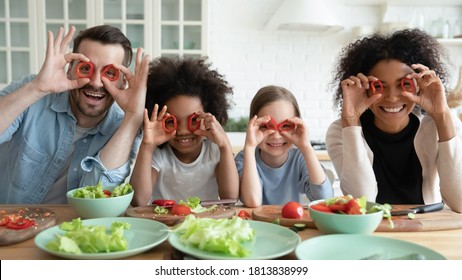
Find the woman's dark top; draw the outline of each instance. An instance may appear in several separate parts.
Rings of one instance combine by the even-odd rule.
[[[422,184],[423,180],[422,173],[422,167],[415,151],[414,143],[414,139],[420,123],[418,119],[415,115],[411,114],[409,124],[401,132],[394,134],[388,134],[378,129],[374,124],[374,114],[368,109],[360,118],[364,136],[374,155],[373,162],[373,168],[378,186],[378,194],[376,200],[377,203],[402,204],[424,204],[422,192]]]

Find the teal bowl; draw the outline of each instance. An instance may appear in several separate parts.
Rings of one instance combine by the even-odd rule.
[[[376,230],[383,218],[383,211],[375,212],[370,214],[356,215],[329,213],[324,212],[313,209],[309,206],[325,201],[324,199],[322,200],[318,200],[311,202],[308,206],[309,213],[316,227],[325,234],[337,234],[341,233],[348,234],[372,234]],[[367,202],[366,209],[368,210],[377,203],[371,202]]]
[[[76,213],[82,218],[86,219],[95,218],[112,217],[116,217],[124,214],[126,210],[129,206],[134,194],[133,190],[129,193],[121,196],[116,197],[102,198],[77,198],[73,197],[74,192],[78,189],[74,189],[67,192],[67,198],[69,203]],[[112,192],[115,187],[103,187],[103,190],[108,190]]]

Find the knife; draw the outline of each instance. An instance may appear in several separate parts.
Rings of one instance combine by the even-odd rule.
[[[406,215],[410,213],[416,214],[419,213],[425,213],[439,211],[443,209],[444,207],[444,203],[442,202],[439,203],[431,204],[407,209],[405,210],[392,211],[391,214],[393,216],[399,216]]]
[[[219,205],[223,205],[232,206],[236,204],[238,200],[236,199],[221,199],[219,200],[205,200],[200,202],[201,205],[204,206]]]

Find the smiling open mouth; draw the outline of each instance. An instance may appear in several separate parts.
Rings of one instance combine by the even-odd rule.
[[[105,96],[105,94],[96,92],[92,92],[84,91],[82,92],[89,98],[99,100],[103,99]]]
[[[287,143],[267,143],[268,146],[273,147],[281,147],[285,145]]]
[[[403,110],[405,106],[406,105],[401,105],[403,106],[395,107],[380,107],[382,110],[388,113],[397,113]]]

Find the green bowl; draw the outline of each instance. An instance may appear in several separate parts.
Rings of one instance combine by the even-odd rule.
[[[130,203],[134,194],[133,190],[129,193],[122,196],[105,198],[77,198],[73,197],[74,192],[78,189],[74,189],[67,192],[67,198],[69,203],[76,213],[82,218],[88,219],[91,218],[116,217],[124,214]],[[112,192],[115,186],[111,187],[103,187],[103,190],[108,190]]]
[[[314,201],[309,204],[308,207],[309,212],[312,219],[317,228],[322,232],[326,234],[342,233],[349,234],[371,234],[376,230],[383,218],[383,211],[381,211],[369,214],[359,215],[354,215],[330,213],[319,211],[311,208],[310,206],[325,201],[324,199]],[[366,210],[370,208],[377,203],[367,202]]]

